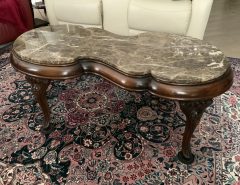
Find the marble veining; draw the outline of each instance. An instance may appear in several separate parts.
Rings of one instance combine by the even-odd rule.
[[[164,81],[168,83],[195,84],[204,83],[217,78],[224,74],[230,65],[222,52],[214,46],[200,40],[192,38],[173,34],[150,32],[143,33],[136,36],[120,36],[98,28],[85,28],[78,26],[69,26],[63,25],[57,26],[45,27],[28,31],[17,38],[13,45],[13,50],[18,57],[22,60],[39,65],[51,65],[55,66],[62,65],[71,65],[76,62],[82,62],[78,59],[85,58],[94,59],[111,66],[121,71],[130,75],[152,75],[157,81]]]

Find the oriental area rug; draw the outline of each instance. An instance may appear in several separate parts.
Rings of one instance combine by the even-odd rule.
[[[231,89],[224,94],[214,99],[214,103],[206,110],[200,123],[195,132],[191,143],[193,151],[196,156],[193,165],[186,165],[179,162],[176,156],[181,147],[182,136],[185,125],[185,118],[177,102],[159,98],[146,92],[139,93],[126,91],[95,75],[85,74],[78,78],[64,81],[53,81],[49,87],[47,97],[51,108],[52,118],[51,124],[55,124],[55,130],[49,134],[44,135],[39,132],[43,118],[42,113],[32,93],[30,84],[26,82],[24,76],[12,68],[9,61],[10,49],[5,49],[0,56],[0,185],[64,185],[166,185],[240,185],[240,59],[229,58],[235,75],[234,83]]]

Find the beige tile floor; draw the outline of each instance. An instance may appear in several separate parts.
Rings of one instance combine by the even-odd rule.
[[[214,0],[209,20],[205,34],[204,39],[205,40],[215,45],[222,50],[225,54],[227,56],[240,58],[240,0]]]

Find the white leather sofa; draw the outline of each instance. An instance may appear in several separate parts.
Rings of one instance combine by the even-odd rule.
[[[90,26],[99,27],[114,33],[122,35],[134,35],[143,31],[154,31],[175,33],[190,36],[201,39],[203,38],[206,27],[211,9],[213,0],[138,0],[45,0],[48,18],[51,25],[68,24],[73,24],[82,25],[88,27]]]

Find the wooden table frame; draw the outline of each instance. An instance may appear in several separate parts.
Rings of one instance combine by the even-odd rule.
[[[191,164],[194,160],[194,156],[191,150],[190,142],[194,131],[207,107],[212,104],[212,99],[228,90],[231,86],[233,82],[233,74],[230,66],[228,69],[222,76],[206,83],[198,84],[197,85],[171,84],[165,82],[157,81],[150,75],[132,76],[124,73],[98,60],[88,59],[78,59],[73,63],[66,65],[44,65],[40,65],[29,63],[18,58],[16,54],[12,51],[11,58],[11,65],[17,70],[25,74],[27,80],[31,83],[33,92],[43,112],[45,120],[42,131],[45,132],[51,130],[50,119],[50,111],[46,96],[46,91],[51,80],[63,80],[77,77],[85,73],[93,73],[101,76],[124,89],[136,91],[148,91],[153,94],[163,98],[179,101],[180,108],[186,117],[186,125],[182,142],[182,150],[177,154],[180,161],[186,164]]]

